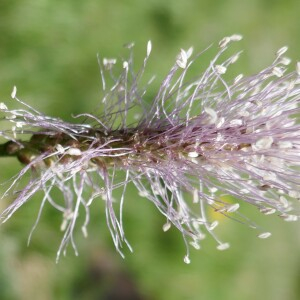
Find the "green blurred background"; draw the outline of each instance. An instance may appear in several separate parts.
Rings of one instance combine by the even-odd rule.
[[[281,46],[290,45],[289,56],[295,61],[300,58],[300,0],[227,0],[207,1],[177,0],[84,0],[0,0],[0,102],[5,102],[11,107],[16,106],[10,98],[13,85],[18,86],[18,96],[44,113],[71,120],[71,114],[93,111],[101,99],[101,82],[96,56],[97,52],[103,57],[121,57],[126,54],[122,44],[135,41],[135,56],[136,66],[143,61],[147,40],[152,39],[153,50],[146,75],[157,74],[158,79],[153,83],[151,93],[155,94],[159,81],[167,72],[180,48],[187,48],[191,46],[200,51],[213,42],[218,42],[222,37],[235,33],[244,34],[244,40],[234,47],[246,50],[234,71],[250,74],[271,63],[274,54]],[[227,252],[220,252],[215,249],[215,243],[208,237],[200,251],[192,250],[190,266],[183,263],[185,251],[181,236],[173,229],[164,234],[161,228],[165,221],[147,199],[139,198],[133,187],[131,197],[126,198],[125,217],[125,229],[134,251],[133,255],[126,251],[126,260],[121,259],[114,249],[113,244],[106,228],[102,203],[94,203],[88,239],[83,238],[79,229],[76,238],[80,255],[76,258],[72,250],[55,265],[55,256],[62,234],[59,230],[61,218],[48,206],[28,248],[27,238],[38,210],[40,197],[35,197],[27,204],[6,224],[0,227],[0,299],[10,300],[17,299],[107,299],[264,299],[281,300],[300,299],[300,253],[299,224],[287,224],[277,218],[261,216],[250,208],[247,214],[274,235],[268,240],[258,240],[255,232],[244,226],[228,220],[220,220],[222,224],[218,234],[233,246]],[[1,182],[8,179],[22,167],[14,159],[0,160],[0,172]],[[209,56],[203,56],[203,67],[209,62]],[[2,199],[0,205],[1,210],[8,203]]]

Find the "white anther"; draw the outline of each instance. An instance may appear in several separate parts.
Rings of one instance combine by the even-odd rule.
[[[193,49],[194,51],[193,47],[191,47],[186,51],[187,59],[189,59],[193,53]]]
[[[296,67],[296,71],[299,76],[300,74],[300,62],[297,62]]]
[[[219,223],[216,219],[216,221],[212,222],[208,228],[208,230],[212,231],[213,230],[219,225]]]
[[[226,212],[231,213],[235,212],[239,209],[240,205],[239,203],[234,203],[236,204],[231,205],[226,208]]]
[[[221,74],[225,74],[227,70],[228,69],[224,66],[220,65],[216,65],[215,68],[216,72],[221,75]]]
[[[109,58],[104,58],[103,60],[103,64],[105,68],[109,70],[110,69],[116,64],[117,60],[113,58],[107,59]]]
[[[180,53],[177,57],[176,64],[177,62],[177,64],[180,68],[185,69],[187,64],[187,60],[188,58],[187,54],[185,50],[181,49]]]
[[[286,66],[290,64],[291,63],[291,59],[287,57],[283,57],[280,59],[280,63]]]
[[[289,191],[289,196],[293,198],[297,198],[296,199],[300,198],[300,192],[294,190],[290,190],[292,191]]]
[[[80,149],[76,148],[69,148],[66,153],[73,156],[80,156],[82,153]]]
[[[264,208],[260,208],[260,212],[266,215],[270,215],[275,213],[276,211],[276,209],[271,207],[262,207]]]
[[[221,243],[223,244],[219,244],[217,247],[217,249],[221,251],[226,250],[230,247],[230,244],[228,243]]]
[[[169,222],[168,222],[164,224],[163,227],[162,226],[164,232],[168,231],[171,227],[171,223]]]
[[[230,40],[233,41],[238,41],[242,40],[243,36],[239,34],[235,34],[231,36],[230,35]]]
[[[298,220],[298,216],[294,215],[293,215],[284,214],[280,216],[286,221],[289,222],[293,222]]]
[[[148,58],[150,54],[152,49],[152,43],[150,39],[147,44],[147,56]]]
[[[271,137],[264,137],[260,139],[255,143],[255,147],[256,149],[254,150],[263,150],[270,149],[273,142],[273,138]]]
[[[289,49],[287,48],[289,47],[285,46],[281,48],[276,52],[277,57],[278,56],[279,57],[283,55],[285,53],[287,53],[285,52]]]
[[[261,239],[264,239],[269,238],[272,234],[269,232],[264,232],[260,234],[257,236]]]
[[[65,152],[65,148],[60,144],[58,144],[55,146],[56,150],[60,153],[58,154],[63,154]]]
[[[200,248],[200,244],[199,246],[198,242],[194,241],[189,243],[191,244],[190,245],[192,246],[197,250],[201,249]]]
[[[231,38],[229,37],[224,37],[219,43],[219,47],[222,48],[226,47],[231,40]]]
[[[191,262],[189,257],[187,254],[184,258],[184,262],[187,264],[191,264],[189,263]]]
[[[240,74],[237,76],[236,77],[234,80],[235,85],[237,83],[242,79],[244,75],[242,74]]]
[[[278,77],[279,77],[279,78],[283,76],[284,72],[282,68],[278,67],[274,67],[272,71],[272,75],[273,74]]]
[[[199,154],[197,152],[193,151],[192,152],[188,152],[188,156],[192,158],[195,158],[199,156]]]
[[[11,98],[14,99],[15,99],[17,91],[16,85],[15,87],[14,85],[13,90],[11,94]]]
[[[218,119],[216,111],[211,108],[207,107],[204,108],[204,109],[206,113],[210,116],[210,124],[214,124],[217,120]]]
[[[8,109],[6,105],[2,102],[0,102],[0,110],[7,110]]]

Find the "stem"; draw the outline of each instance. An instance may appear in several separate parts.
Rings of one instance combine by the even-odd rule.
[[[17,156],[19,151],[20,150],[24,147],[23,146],[21,142],[7,141],[9,142],[3,143],[5,144],[0,144],[0,157],[15,156]]]

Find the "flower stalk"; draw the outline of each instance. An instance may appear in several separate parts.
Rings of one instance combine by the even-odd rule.
[[[77,254],[73,234],[79,214],[85,213],[85,219],[81,227],[86,236],[91,204],[95,199],[102,198],[106,206],[105,212],[108,227],[118,252],[123,256],[122,248],[123,242],[131,248],[124,234],[122,216],[127,184],[131,183],[135,185],[140,195],[151,201],[167,220],[162,229],[166,231],[173,225],[181,232],[186,245],[187,252],[184,261],[189,264],[189,245],[199,250],[206,231],[215,239],[219,250],[226,250],[230,245],[221,241],[214,231],[219,221],[212,220],[208,214],[209,209],[257,229],[259,238],[268,238],[272,233],[263,231],[240,211],[244,202],[256,206],[264,215],[277,214],[286,221],[295,221],[299,219],[297,204],[300,197],[299,156],[300,142],[299,106],[300,96],[300,67],[298,63],[296,70],[285,74],[290,60],[284,56],[287,47],[279,49],[272,64],[258,73],[248,77],[238,76],[231,82],[225,81],[224,76],[229,66],[238,60],[239,53],[222,61],[223,55],[231,43],[241,40],[241,35],[234,35],[220,40],[218,51],[206,70],[192,81],[186,80],[189,69],[195,65],[200,55],[192,56],[192,48],[180,52],[175,63],[161,84],[156,96],[150,105],[145,99],[148,86],[141,87],[140,82],[152,49],[151,41],[147,46],[147,53],[142,67],[137,74],[133,69],[132,54],[128,61],[123,61],[123,72],[117,78],[113,73],[115,59],[99,60],[104,91],[106,88],[106,71],[115,82],[102,99],[104,107],[102,114],[83,114],[75,117],[83,120],[74,124],[44,115],[17,98],[15,87],[11,96],[23,108],[14,110],[1,103],[0,109],[5,116],[0,120],[12,122],[12,128],[0,131],[0,135],[8,141],[0,145],[0,157],[15,156],[24,166],[21,172],[13,179],[3,197],[16,190],[21,177],[34,170],[34,175],[25,187],[15,195],[15,201],[1,213],[2,223],[7,220],[40,189],[45,192],[33,231],[39,220],[46,201],[63,214],[61,229],[65,232],[57,255],[57,259],[70,243]],[[60,190],[63,201],[58,202],[52,198],[52,190]],[[121,189],[121,197],[115,202],[113,194],[116,189]]]

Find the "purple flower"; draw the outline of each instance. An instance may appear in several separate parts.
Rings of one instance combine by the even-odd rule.
[[[16,193],[14,202],[1,213],[2,223],[7,220],[39,190],[44,190],[44,195],[34,230],[38,222],[46,201],[63,214],[62,228],[64,235],[57,254],[57,259],[70,242],[77,254],[73,233],[82,206],[85,212],[85,220],[81,227],[86,236],[89,220],[89,212],[92,202],[99,197],[105,201],[107,224],[117,250],[122,255],[121,247],[124,242],[131,249],[123,231],[122,209],[126,196],[126,185],[133,183],[141,196],[145,197],[153,203],[167,220],[162,230],[166,231],[173,225],[181,232],[186,245],[187,252],[184,261],[189,264],[189,244],[198,249],[206,231],[215,239],[219,250],[226,250],[230,245],[221,241],[213,231],[219,222],[209,218],[207,211],[211,210],[239,221],[257,229],[259,238],[268,238],[272,233],[263,231],[240,212],[240,204],[247,203],[254,205],[263,215],[276,214],[286,221],[295,221],[299,219],[297,204],[300,197],[300,125],[298,120],[300,95],[300,65],[297,64],[296,70],[285,74],[290,60],[284,56],[287,46],[278,50],[274,62],[257,74],[247,77],[239,75],[231,82],[224,78],[229,66],[237,61],[239,53],[224,59],[223,54],[231,43],[242,39],[239,34],[220,40],[218,52],[204,72],[192,80],[188,80],[190,67],[195,65],[200,55],[192,56],[193,49],[181,50],[174,65],[163,81],[151,104],[144,100],[149,85],[141,86],[140,82],[151,52],[151,41],[147,46],[147,54],[141,69],[134,74],[132,57],[123,63],[123,71],[117,78],[113,73],[116,59],[104,59],[100,64],[104,91],[108,90],[102,100],[104,107],[102,114],[83,114],[75,117],[82,119],[81,123],[73,124],[43,115],[17,98],[15,87],[11,97],[20,103],[21,108],[17,110],[8,109],[5,103],[0,103],[0,109],[4,114],[3,121],[11,121],[12,129],[0,131],[0,135],[8,141],[0,146],[0,156],[15,156],[26,166],[13,178],[3,197],[18,189],[18,182],[25,173],[32,172],[31,178],[25,187]],[[64,205],[52,198],[52,190],[59,190],[64,200]],[[114,82],[110,88],[106,87],[106,71]],[[122,190],[120,199],[114,199],[113,194],[116,189]]]

